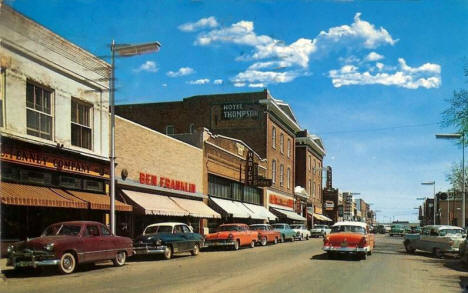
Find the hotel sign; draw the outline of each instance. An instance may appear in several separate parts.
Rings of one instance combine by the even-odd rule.
[[[235,103],[231,103],[229,104],[223,104],[222,107],[222,114],[221,116],[223,120],[235,120],[254,119],[258,119],[258,110],[256,109],[254,104]]]
[[[85,160],[76,159],[72,157],[47,151],[37,149],[18,146],[14,146],[2,143],[0,146],[1,149],[0,156],[2,162],[8,162],[54,170],[91,176],[105,178],[109,178],[109,166],[103,164],[99,164]]]

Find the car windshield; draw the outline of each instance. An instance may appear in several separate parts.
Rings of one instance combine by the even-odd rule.
[[[464,230],[460,229],[444,229],[440,230],[439,234],[443,234],[444,231],[446,235],[450,235],[463,234],[464,232]]]
[[[267,230],[267,227],[262,225],[257,226],[255,225],[249,227],[251,228],[249,229],[254,230]]]
[[[350,232],[361,233],[365,233],[365,228],[361,226],[347,225],[339,225],[337,226],[333,226],[331,230],[332,233],[343,232]]]
[[[242,230],[241,227],[233,225],[222,225],[217,228],[217,232],[226,231],[240,231]]]
[[[76,236],[80,233],[81,229],[81,226],[79,225],[61,224],[63,225],[54,225],[50,226],[46,229],[42,235],[45,236],[58,236],[63,235]]]
[[[315,225],[314,228],[325,228],[328,226],[322,225]]]
[[[286,229],[285,225],[273,225],[271,226],[275,229]]]
[[[153,226],[147,227],[144,233],[145,234],[165,233],[172,233],[172,226],[164,225],[162,226]]]

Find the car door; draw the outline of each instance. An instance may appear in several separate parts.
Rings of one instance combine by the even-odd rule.
[[[118,242],[115,236],[113,236],[109,229],[104,225],[100,224],[101,240],[101,245],[100,243],[101,255],[102,259],[113,259],[115,256],[118,248]]]
[[[184,250],[192,250],[195,245],[195,244],[199,242],[200,241],[196,238],[195,233],[193,233],[187,225],[181,225],[182,231],[184,235],[183,236],[185,239]]]
[[[175,225],[173,231],[173,246],[174,252],[185,251],[186,251],[188,246],[188,242],[186,236],[183,231],[183,225]]]
[[[83,258],[82,258],[84,262],[91,262],[96,261],[99,259],[101,247],[101,239],[98,225],[94,224],[87,224],[84,231],[83,236],[83,241],[82,245],[83,251]]]

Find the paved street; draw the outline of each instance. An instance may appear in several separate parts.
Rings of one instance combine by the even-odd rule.
[[[18,273],[8,270],[4,271],[5,279],[0,284],[1,292],[153,292],[336,292],[462,292],[461,284],[468,283],[468,270],[462,267],[459,260],[454,258],[436,259],[427,254],[408,255],[404,253],[400,238],[377,235],[377,245],[374,254],[365,261],[360,261],[350,258],[335,260],[328,260],[321,250],[322,239],[312,239],[308,241],[282,244],[266,247],[246,248],[239,251],[214,251],[202,252],[198,257],[178,256],[169,261],[144,259],[132,259],[124,268],[115,268],[108,264],[101,264],[94,267],[81,268],[76,274],[64,276],[56,274],[54,270],[37,273]]]

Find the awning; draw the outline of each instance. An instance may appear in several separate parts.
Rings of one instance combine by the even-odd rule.
[[[183,209],[189,212],[190,216],[200,218],[221,218],[221,215],[216,212],[206,205],[203,201],[186,199],[173,197],[170,197],[173,201]]]
[[[72,196],[73,195],[68,194],[62,190],[58,189],[45,187],[2,182],[0,184],[0,196],[2,204],[10,205],[31,206],[52,207],[88,209],[88,203]]]
[[[226,212],[224,213],[230,214],[235,218],[251,218],[252,214],[247,208],[240,203],[239,204],[231,200],[222,199],[211,197],[210,196],[210,200],[211,200],[220,208]]]
[[[257,205],[246,203],[242,203],[255,215],[251,217],[254,219],[260,219],[272,221],[276,221],[277,219],[277,217],[265,208],[265,207]]]
[[[78,191],[66,190],[67,192],[80,199],[86,202],[88,202],[91,209],[104,210],[110,210],[110,196],[103,194],[99,194],[87,192]],[[115,200],[115,209],[118,211],[123,211],[132,212],[132,206],[117,200]]]
[[[295,212],[282,209],[276,208],[271,208],[275,211],[292,220],[299,221],[306,221],[306,218],[303,217],[296,213]]]
[[[323,221],[331,222],[332,220],[329,218],[325,216],[315,213],[313,213],[313,217],[318,220]]]
[[[127,190],[123,190],[123,193],[131,200],[141,209],[144,210],[145,215],[152,215],[175,216],[189,216],[189,212],[183,209],[177,205],[175,201],[171,200],[168,196],[165,196],[133,191]]]

